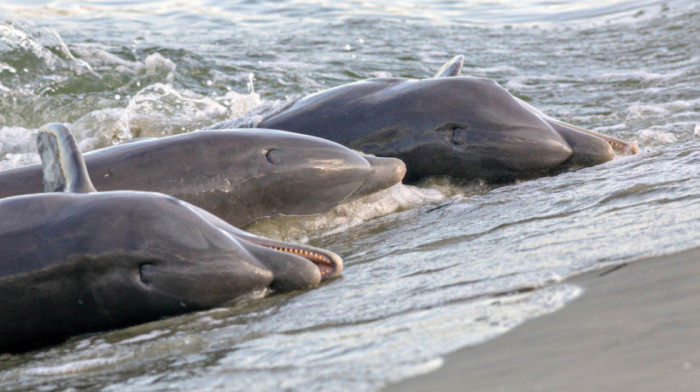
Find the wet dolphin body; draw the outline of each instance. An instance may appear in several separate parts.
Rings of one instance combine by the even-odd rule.
[[[246,294],[266,291],[268,287],[281,291],[316,287],[322,279],[340,274],[343,261],[332,252],[305,246],[294,245],[250,235],[197,207],[164,194],[148,192],[120,191],[95,193],[80,154],[68,130],[61,125],[50,124],[40,129],[38,143],[44,166],[44,183],[47,191],[67,191],[60,193],[44,193],[11,197],[0,200],[0,347],[0,353],[22,351],[57,342],[76,334],[128,326],[196,310],[212,308]]]
[[[281,214],[288,215],[306,215],[326,212],[339,204],[389,187],[401,181],[405,172],[405,165],[398,159],[363,156],[339,144],[318,138],[284,131],[240,129],[234,130],[201,131],[161,138],[136,139],[126,143],[85,154],[85,159],[92,181],[99,190],[138,190],[164,193],[198,206],[236,226],[241,227],[259,218]],[[0,172],[0,198],[15,195],[41,192],[41,165],[33,165]]]
[[[430,175],[444,175],[467,179],[480,178],[494,180],[534,177],[568,169],[598,164],[613,159],[613,149],[633,153],[638,151],[637,146],[552,119],[513,96],[492,80],[459,76],[465,57],[457,56],[447,63],[433,78],[420,80],[397,78],[370,79],[333,88],[300,99],[280,111],[265,118],[258,126],[285,130],[322,137],[370,154],[401,158],[407,166],[406,180],[411,181]]]

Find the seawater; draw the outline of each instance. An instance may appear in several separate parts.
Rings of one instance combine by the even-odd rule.
[[[39,161],[33,141],[37,128],[48,122],[69,122],[84,152],[143,136],[167,136],[221,123],[246,127],[298,97],[337,85],[371,77],[428,77],[456,53],[466,55],[465,75],[491,78],[550,116],[639,144],[641,153],[582,170],[500,186],[432,177],[416,185],[401,185],[319,216],[268,218],[247,228],[259,234],[309,243],[334,250],[347,261],[343,276],[315,290],[241,300],[229,306],[110,332],[78,337],[58,346],[0,359],[0,390],[63,390],[67,388],[101,390],[377,390],[388,383],[439,368],[443,354],[499,336],[528,319],[558,310],[583,292],[566,279],[593,270],[700,247],[700,42],[700,9],[695,1],[510,1],[327,2],[318,0],[265,2],[87,1],[56,1],[4,1],[0,7],[0,170]]]

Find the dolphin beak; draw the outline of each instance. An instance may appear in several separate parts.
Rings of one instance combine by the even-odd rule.
[[[611,155],[609,159],[601,160],[610,155],[603,151],[602,147],[594,147],[596,143],[587,138],[583,137],[582,134],[601,139],[609,145],[615,153],[623,155],[633,155],[639,153],[640,150],[637,144],[628,142],[569,124],[550,117],[517,97],[514,97],[521,105],[547,122],[569,143],[574,151],[574,156],[577,153],[575,145],[578,144],[583,155],[593,153],[590,158],[576,159],[583,161],[589,160],[593,162],[601,163],[606,161],[612,159]]]
[[[585,167],[597,165],[612,160],[614,157],[613,147],[607,141],[601,138],[568,126],[568,124],[548,121],[547,119],[543,119],[561,136],[570,147],[573,152],[567,161],[563,162],[561,166],[580,167]]]
[[[399,182],[403,179],[406,172],[406,167],[403,161],[397,158],[377,157],[360,153],[367,161],[370,165],[371,170],[365,182],[348,197],[347,201],[354,200],[376,192],[387,188]]]
[[[320,272],[322,281],[323,280],[339,276],[343,269],[343,261],[341,257],[333,252],[327,250],[305,245],[292,244],[267,238],[255,236],[249,233],[242,232],[236,234],[241,238],[253,244],[278,251],[295,255],[303,258],[313,263],[317,267]]]
[[[628,142],[592,131],[575,126],[558,120],[547,117],[544,119],[549,122],[555,129],[560,130],[556,126],[567,128],[587,135],[601,139],[610,145],[610,146],[615,153],[623,155],[633,155],[639,153],[640,150],[637,144]]]

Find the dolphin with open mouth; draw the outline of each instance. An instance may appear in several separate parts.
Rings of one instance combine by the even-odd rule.
[[[245,233],[198,207],[161,193],[130,191],[96,192],[74,139],[66,127],[58,124],[47,124],[38,131],[37,142],[43,164],[44,193],[8,197],[0,201],[0,352],[17,352],[59,342],[73,335],[129,326],[187,312],[212,308],[249,294],[314,288],[323,280],[340,275],[343,267],[342,259],[334,253],[312,247],[281,242]]]

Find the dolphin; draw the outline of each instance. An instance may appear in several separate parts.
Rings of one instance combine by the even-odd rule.
[[[272,291],[285,291],[317,287],[322,279],[338,276],[343,268],[342,258],[326,250],[271,240],[246,233],[198,207],[161,193],[130,191],[96,192],[75,142],[67,128],[58,124],[47,124],[38,131],[37,142],[42,159],[45,193],[17,196],[0,199],[0,352],[19,352],[59,342],[73,335],[129,326],[187,312],[217,307],[242,296]]]
[[[325,138],[375,156],[398,157],[407,165],[405,180],[410,182],[431,175],[443,175],[465,179],[484,179],[496,181],[529,178],[602,163],[612,159],[614,155],[613,149],[625,153],[636,153],[640,149],[635,145],[552,119],[509,93],[493,80],[460,76],[464,60],[464,56],[456,56],[442,67],[433,78],[420,80],[401,78],[387,78],[369,79],[332,88],[300,99],[263,119],[257,126],[291,131]]]
[[[225,129],[221,130],[203,130],[168,137],[138,139],[85,154],[85,160],[90,175],[96,187],[101,190],[135,190],[165,193],[200,207],[220,217],[235,226],[242,227],[260,218],[277,215],[306,215],[324,213],[341,203],[353,200],[389,187],[401,181],[405,172],[405,165],[399,159],[364,156],[336,143],[314,137],[276,130]],[[41,192],[41,164],[0,171],[0,198],[16,195]]]

